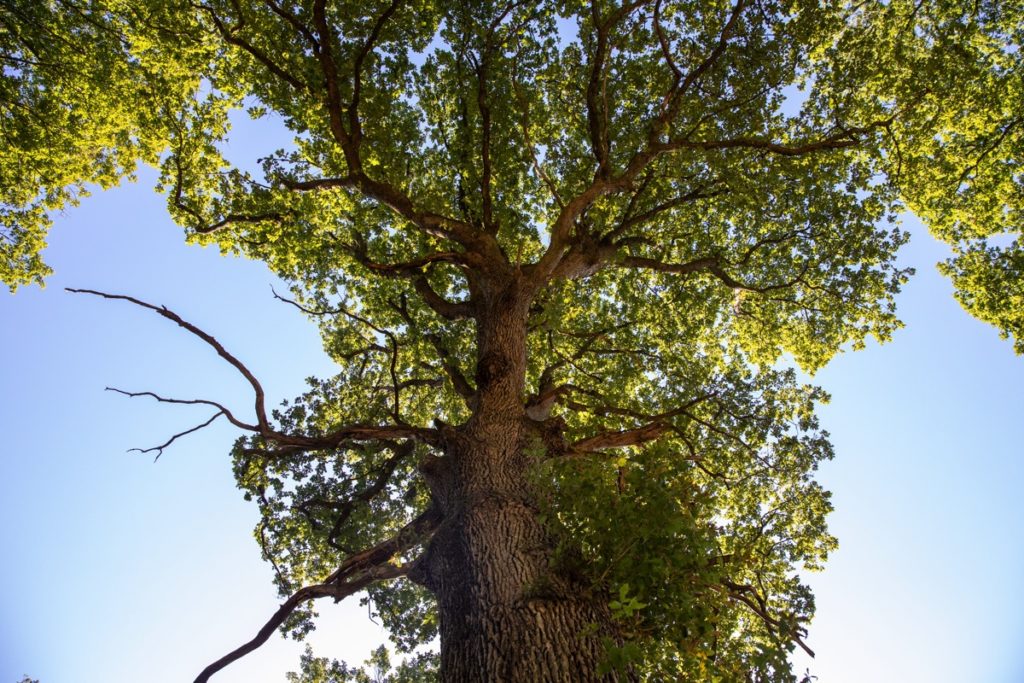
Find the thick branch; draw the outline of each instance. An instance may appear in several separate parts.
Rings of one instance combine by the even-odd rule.
[[[599,406],[595,407],[567,401],[568,407],[600,416],[614,415],[647,421],[642,425],[631,429],[616,431],[612,430],[603,432],[576,442],[570,448],[570,454],[581,454],[605,449],[639,445],[656,440],[670,431],[679,432],[670,419],[682,415],[695,419],[690,411],[694,406],[715,397],[716,393],[712,391],[700,395],[675,408],[656,414],[645,414],[632,409],[613,406]],[[573,385],[563,385],[563,393],[574,391],[597,396],[597,392],[585,390]]]
[[[205,683],[215,674],[234,662],[257,649],[266,642],[300,605],[311,600],[324,597],[334,597],[337,601],[365,587],[361,586],[348,590],[348,586],[343,587],[321,584],[303,587],[286,600],[251,640],[206,667],[195,679],[195,683]]]
[[[259,449],[246,449],[247,453],[260,455],[266,457],[283,457],[299,452],[340,449],[353,442],[396,440],[410,439],[436,446],[440,444],[440,435],[436,429],[404,425],[373,425],[353,424],[340,427],[321,437],[312,437],[300,435],[289,435],[276,432],[263,436],[279,447],[273,450]]]
[[[654,422],[634,429],[603,432],[599,434],[574,443],[569,450],[579,452],[590,452],[612,448],[618,448],[643,444],[657,439],[670,430],[670,426],[662,422]]]
[[[425,275],[421,274],[413,280],[414,288],[424,302],[436,313],[449,320],[458,320],[470,317],[473,311],[472,303],[466,302],[452,302],[439,295],[431,286]]]
[[[535,285],[539,285],[551,277],[569,249],[575,245],[572,232],[578,218],[600,197],[630,188],[638,176],[659,156],[681,150],[711,151],[737,149],[760,150],[784,156],[800,156],[855,147],[861,143],[860,136],[890,125],[893,117],[860,127],[844,127],[825,137],[800,144],[787,144],[761,138],[745,136],[721,140],[675,140],[663,143],[652,143],[645,150],[635,153],[627,166],[619,176],[610,178],[597,178],[584,190],[565,205],[553,224],[549,247],[532,270],[531,276]],[[733,279],[731,286],[747,288]],[[579,239],[590,239],[584,235]]]
[[[325,597],[332,597],[336,602],[365,588],[378,581],[404,576],[412,568],[409,564],[398,566],[390,564],[391,558],[421,542],[437,527],[439,517],[433,509],[429,509],[411,522],[393,537],[375,546],[347,558],[338,569],[319,584],[303,587],[287,599],[251,640],[206,667],[195,679],[195,683],[206,683],[216,673],[263,645],[300,605],[308,601]]]

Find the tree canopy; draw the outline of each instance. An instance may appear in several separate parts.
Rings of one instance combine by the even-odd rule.
[[[436,636],[442,579],[430,574],[453,510],[462,436],[491,443],[490,416],[522,412],[517,471],[530,484],[529,508],[544,530],[546,575],[530,579],[531,596],[575,590],[600,602],[616,628],[601,633],[603,668],[664,679],[788,680],[787,654],[802,641],[814,602],[796,571],[819,568],[835,542],[824,525],[830,498],[813,479],[814,468],[833,453],[812,412],[826,394],[798,382],[786,358],[813,372],[844,349],[888,338],[899,325],[892,300],[909,274],[894,264],[905,238],[895,214],[910,208],[954,251],[943,267],[966,309],[1024,347],[1024,246],[1020,243],[1024,101],[1020,50],[1024,7],[1008,2],[625,2],[367,2],[262,0],[4,1],[0,18],[3,54],[0,273],[11,287],[42,279],[47,214],[131,174],[139,161],[158,165],[171,214],[193,240],[264,261],[293,286],[290,301],[316,319],[339,374],[311,382],[309,392],[272,411],[257,379],[210,335],[166,309],[137,301],[203,339],[246,377],[256,394],[252,419],[209,400],[210,408],[249,434],[233,449],[236,480],[263,513],[256,535],[288,602],[269,624],[300,634],[311,627],[307,601],[366,589],[400,649],[410,650]],[[277,119],[295,134],[291,148],[265,151],[260,168],[234,168],[226,159],[230,111]]]

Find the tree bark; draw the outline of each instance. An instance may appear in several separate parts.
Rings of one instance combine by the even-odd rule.
[[[622,680],[622,675],[597,673],[603,654],[602,638],[615,636],[608,609],[592,598],[580,583],[560,574],[552,562],[554,543],[538,518],[539,512],[529,473],[539,454],[524,409],[527,301],[514,285],[486,299],[477,318],[477,400],[473,417],[463,425],[446,430],[444,456],[423,463],[423,470],[444,519],[412,577],[434,592],[439,606],[441,643],[441,680],[446,683],[483,682],[578,682]]]

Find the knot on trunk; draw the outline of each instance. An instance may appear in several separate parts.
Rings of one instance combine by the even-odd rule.
[[[489,350],[482,356],[477,365],[476,378],[478,390],[482,390],[489,386],[493,385],[496,381],[509,374],[513,364],[505,353],[498,350]]]
[[[569,446],[564,436],[566,421],[560,416],[539,420],[534,419],[530,414],[530,410],[527,408],[527,430],[532,436],[539,441],[544,450],[544,455],[549,458],[561,456],[568,452]]]

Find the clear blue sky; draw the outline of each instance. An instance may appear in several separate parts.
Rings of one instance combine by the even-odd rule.
[[[170,224],[149,174],[141,182],[90,198],[58,219],[46,258],[57,270],[46,289],[30,288],[0,299],[0,397],[0,549],[0,683],[14,683],[25,672],[45,683],[181,683],[250,636],[278,606],[269,573],[251,536],[257,512],[234,487],[227,453],[236,433],[222,423],[178,443],[157,462],[126,449],[160,444],[170,434],[205,420],[209,411],[123,398],[103,391],[105,386],[219,400],[243,413],[252,404],[246,383],[208,348],[162,318],[127,304],[64,293],[64,286],[87,287],[132,295],[171,308],[215,335],[259,376],[274,401],[300,394],[307,376],[331,373],[314,326],[270,295],[271,274],[260,264],[222,257],[213,250],[184,246],[181,230]],[[1024,363],[992,329],[968,317],[952,299],[949,286],[932,268],[945,251],[911,223],[915,236],[901,258],[919,271],[899,300],[906,327],[887,345],[841,356],[814,378],[834,395],[820,414],[836,445],[837,458],[820,473],[837,506],[830,523],[841,544],[824,573],[810,576],[820,610],[807,642],[819,655],[809,666],[823,683],[918,681],[930,683],[1021,683],[1024,674]],[[321,606],[323,628],[311,639],[318,652],[359,662],[382,635],[356,602]],[[278,683],[296,665],[301,646],[276,639],[214,679],[220,682]],[[244,131],[235,151],[246,157],[253,133]]]

